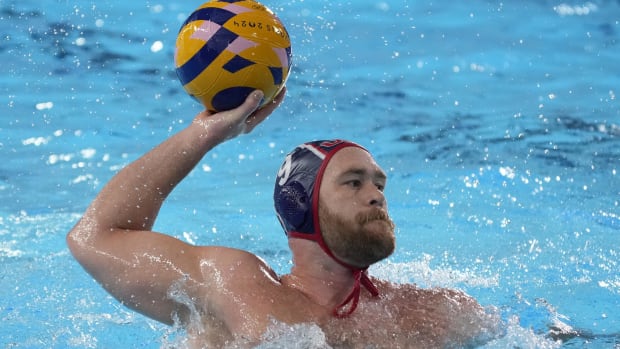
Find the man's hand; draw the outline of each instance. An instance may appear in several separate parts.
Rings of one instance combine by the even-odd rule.
[[[213,114],[206,111],[199,113],[194,120],[194,123],[201,125],[211,136],[218,135],[221,142],[252,131],[255,127],[263,121],[277,108],[284,98],[287,88],[283,88],[273,101],[269,103],[262,108],[257,110],[262,101],[264,95],[262,91],[256,90],[247,97],[243,104],[234,109]]]

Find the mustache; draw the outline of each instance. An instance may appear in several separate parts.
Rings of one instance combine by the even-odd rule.
[[[384,209],[374,208],[367,212],[359,213],[356,217],[357,222],[361,225],[371,222],[376,220],[385,221],[393,225],[393,223],[389,215]]]

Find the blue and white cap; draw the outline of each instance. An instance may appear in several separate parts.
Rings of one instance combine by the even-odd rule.
[[[323,245],[318,217],[319,191],[324,171],[332,157],[340,150],[346,147],[356,147],[366,150],[361,146],[355,143],[343,140],[320,140],[305,143],[300,145],[287,155],[278,173],[275,184],[274,199],[275,207],[280,223],[288,236],[313,240]]]

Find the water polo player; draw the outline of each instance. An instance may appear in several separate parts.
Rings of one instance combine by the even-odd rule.
[[[387,178],[370,153],[358,145],[347,141],[328,141],[304,143],[287,156],[277,175],[274,197],[278,217],[287,235],[292,257],[291,273],[279,276],[259,257],[247,251],[219,246],[196,246],[151,230],[164,200],[210,150],[225,141],[252,130],[277,108],[284,96],[285,89],[273,102],[257,110],[263,95],[260,91],[253,92],[239,108],[215,114],[200,112],[191,124],[124,168],[107,183],[66,238],[70,250],[83,267],[111,294],[124,305],[163,323],[181,325],[187,332],[187,346],[197,348],[246,347],[277,340],[277,333],[302,332],[298,338],[313,339],[312,347],[365,348],[426,348],[465,347],[489,336],[496,321],[482,309],[476,301],[462,292],[448,289],[422,289],[412,284],[397,284],[368,275],[367,267],[389,256],[394,248],[394,226],[387,213],[387,204],[383,191]],[[316,333],[317,326],[321,335],[312,337],[302,333]]]

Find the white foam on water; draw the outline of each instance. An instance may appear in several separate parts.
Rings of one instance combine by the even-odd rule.
[[[498,286],[499,282],[499,275],[485,275],[480,271],[469,269],[465,270],[461,270],[445,267],[441,267],[435,268],[431,267],[432,256],[425,254],[422,259],[406,262],[385,262],[375,265],[370,268],[371,275],[397,283],[415,283],[423,287],[448,287],[452,288],[464,285],[471,287],[491,287]]]
[[[312,324],[304,324],[288,325],[281,323],[274,322],[264,335],[264,342],[254,347],[257,349],[328,349],[332,348],[327,342],[326,336],[319,326]],[[478,347],[482,349],[502,349],[509,348],[532,349],[555,349],[561,347],[561,342],[552,340],[544,335],[535,333],[532,329],[521,326],[517,317],[513,317],[505,327],[502,335]],[[179,327],[175,327],[175,331],[169,331],[162,342],[161,349],[190,349],[187,341]],[[244,348],[244,344],[232,343],[225,349]]]
[[[14,240],[10,240],[12,241],[0,241],[0,257],[4,258],[5,257],[7,258],[20,257],[24,255],[24,251],[15,248],[14,245],[18,242]]]
[[[499,338],[493,340],[480,347],[482,349],[502,349],[509,348],[532,349],[553,349],[561,347],[561,342],[557,342],[543,335],[534,333],[532,329],[522,327],[517,317],[512,317],[508,322],[505,329],[505,334]]]
[[[268,329],[263,337],[265,342],[255,347],[258,349],[320,349],[331,348],[327,342],[326,335],[318,325],[314,324],[298,324],[290,326],[282,323],[274,322]]]

